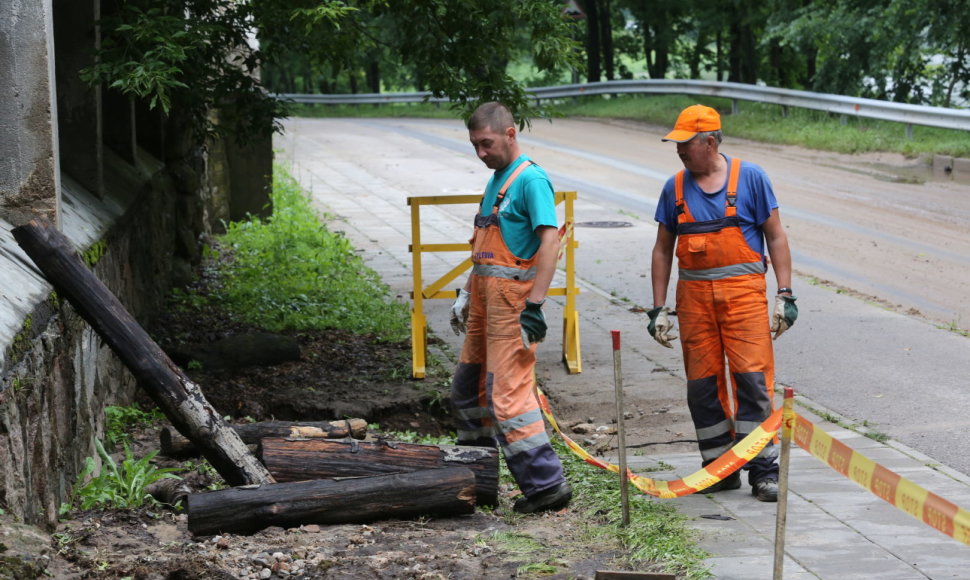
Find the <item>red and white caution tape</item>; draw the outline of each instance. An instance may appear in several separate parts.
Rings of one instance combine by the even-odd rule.
[[[781,424],[782,409],[778,409],[749,435],[717,459],[700,470],[683,478],[672,481],[656,480],[635,474],[627,470],[628,480],[644,493],[661,498],[672,498],[688,495],[702,490],[722,480],[752,459],[773,439]],[[538,389],[539,401],[543,414],[568,447],[579,457],[588,463],[615,473],[619,473],[619,466],[594,457],[562,432],[551,412],[547,397]]]
[[[843,475],[904,512],[962,543],[970,545],[970,513],[949,501],[927,490],[878,464],[835,439],[803,417],[797,416],[794,439],[799,446]]]
[[[970,546],[970,512],[882,466],[835,439],[800,415],[795,414],[794,439],[796,444],[843,475],[897,508],[943,533]],[[680,497],[701,491],[718,482],[754,458],[775,435],[781,426],[783,409],[779,408],[750,434],[720,457],[700,470],[683,478],[672,481],[655,480],[628,472],[629,481],[644,493],[661,498]],[[538,389],[540,406],[545,417],[570,449],[587,463],[618,474],[620,469],[617,465],[592,456],[561,431],[551,412],[547,397]]]

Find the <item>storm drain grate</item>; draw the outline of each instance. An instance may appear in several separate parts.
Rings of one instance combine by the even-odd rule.
[[[632,227],[633,223],[622,221],[589,221],[587,222],[579,222],[575,224],[575,227],[605,228],[611,228]]]

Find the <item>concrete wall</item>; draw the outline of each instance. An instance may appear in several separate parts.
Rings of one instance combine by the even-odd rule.
[[[37,215],[43,215],[56,222],[59,191],[56,122],[56,106],[54,101],[52,11],[51,0],[5,0],[0,11],[0,116],[0,168],[0,216],[13,224],[22,223]]]
[[[198,148],[158,113],[112,92],[93,89],[78,81],[76,72],[89,63],[91,48],[98,43],[95,27],[101,0],[7,0],[0,4],[0,126],[5,138],[0,141],[0,509],[29,523],[54,525],[58,506],[66,500],[86,457],[95,456],[94,441],[104,435],[104,406],[130,404],[138,388],[133,378],[69,304],[63,303],[10,234],[13,228],[39,216],[55,220],[76,249],[95,264],[93,270],[140,322],[146,324],[157,310],[172,281],[186,282],[199,255],[200,239],[218,230],[231,213],[236,195],[232,180],[239,173],[247,194],[240,196],[248,206],[265,205],[268,173],[247,175],[238,168],[271,167],[272,152],[268,145],[241,152],[217,142]]]
[[[12,239],[9,223],[0,222],[0,270],[4,271],[0,293],[9,307],[0,316],[4,349],[0,378],[0,506],[31,523],[53,523],[60,503],[65,500],[85,457],[94,456],[93,439],[103,434],[103,409],[106,404],[126,404],[132,401],[136,387],[130,375],[68,304],[63,303]],[[65,176],[61,228],[79,250],[89,252],[89,257],[101,254],[94,271],[136,316],[144,317],[160,299],[161,288],[148,295],[141,292],[160,268],[166,267],[155,256],[172,255],[170,251],[155,252],[152,247],[171,248],[168,219],[156,220],[157,215],[172,215],[173,187],[146,167],[133,168],[115,160],[106,169],[114,187],[100,200],[70,178]]]

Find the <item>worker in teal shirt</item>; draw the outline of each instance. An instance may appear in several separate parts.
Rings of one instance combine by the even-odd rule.
[[[537,165],[533,164],[518,177],[511,185],[499,207],[500,226],[503,237],[508,248],[515,256],[528,259],[536,253],[540,243],[535,233],[536,228],[543,226],[557,227],[553,186],[545,171]],[[523,162],[532,161],[529,157],[522,154],[506,168],[495,172],[487,185],[481,209],[482,215],[488,215],[494,205],[498,191],[507,178]]]
[[[559,245],[554,191],[546,173],[520,152],[513,117],[505,106],[496,102],[480,105],[468,121],[469,137],[478,157],[494,172],[475,218],[472,248],[473,269],[452,310],[452,325],[457,333],[467,333],[452,384],[451,397],[459,445],[500,446],[505,461],[523,496],[514,502],[513,510],[523,514],[563,508],[570,502],[572,491],[564,476],[562,465],[547,435],[536,392],[535,369],[537,343],[545,338],[547,327],[541,310],[556,268]]]

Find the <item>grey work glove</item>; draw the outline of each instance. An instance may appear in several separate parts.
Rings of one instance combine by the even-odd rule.
[[[525,303],[525,308],[520,315],[520,321],[522,338],[525,348],[529,348],[530,344],[541,342],[546,338],[547,326],[541,308],[544,302],[534,303],[527,299]]]
[[[774,334],[772,339],[776,339],[794,324],[798,315],[798,309],[796,303],[797,297],[780,294],[775,296],[775,305],[771,323],[770,331]]]
[[[469,303],[470,293],[463,289],[457,289],[457,297],[451,308],[451,312],[450,323],[456,335],[459,335],[467,332],[467,323],[469,312]]]
[[[668,348],[673,348],[671,342],[679,337],[673,333],[674,327],[673,323],[670,319],[671,310],[665,306],[659,306],[647,312],[650,319],[648,326],[648,330],[651,336],[661,345]]]

